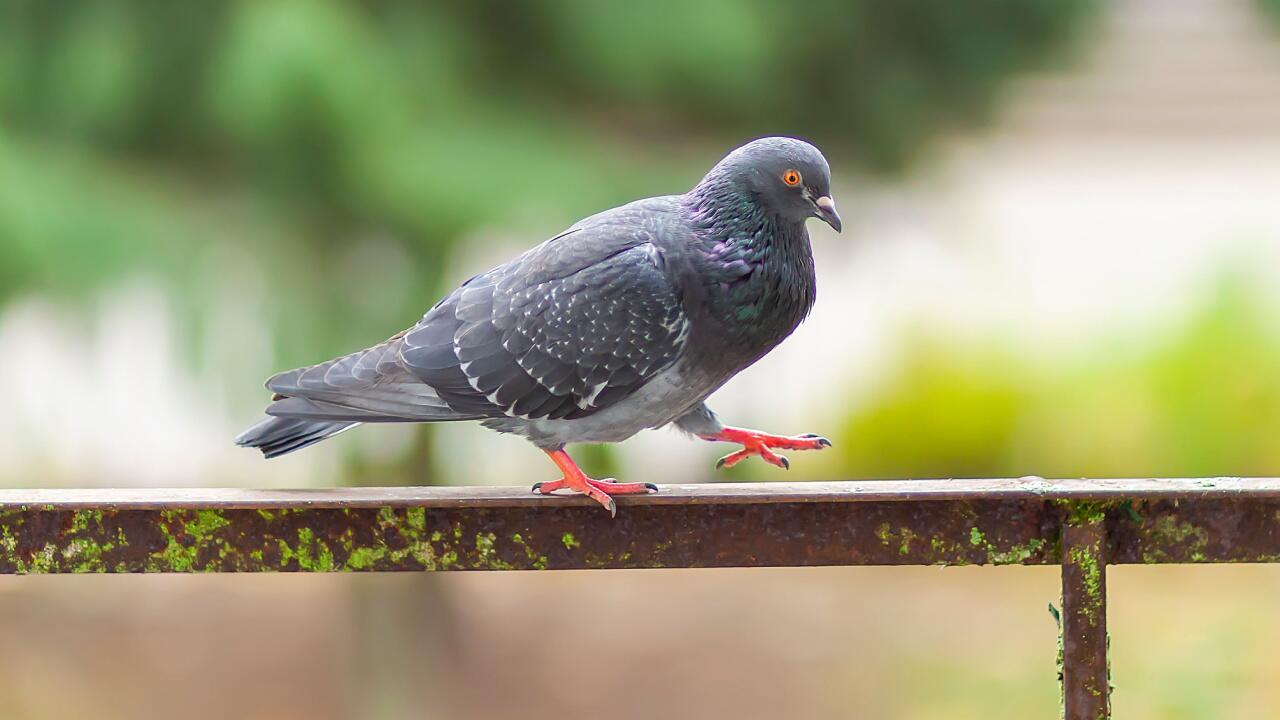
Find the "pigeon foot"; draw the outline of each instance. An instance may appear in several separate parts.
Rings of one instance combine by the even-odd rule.
[[[757,456],[769,463],[784,469],[789,469],[789,461],[786,457],[774,452],[775,449],[792,450],[821,450],[832,445],[828,439],[811,433],[794,436],[782,436],[744,428],[725,427],[716,435],[702,436],[704,440],[737,443],[743,445],[742,449],[720,458],[715,465],[717,469],[734,466],[748,457]]]
[[[610,513],[611,517],[616,517],[616,504],[613,499],[612,495],[643,494],[658,491],[657,486],[651,483],[619,483],[612,478],[600,479],[591,478],[584,473],[564,450],[545,451],[562,473],[562,478],[554,481],[536,483],[532,488],[533,493],[550,494],[561,489],[569,489],[584,494],[599,503]]]

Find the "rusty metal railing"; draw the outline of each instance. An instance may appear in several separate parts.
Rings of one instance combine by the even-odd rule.
[[[620,497],[616,520],[582,497],[534,497],[524,488],[351,488],[303,491],[205,490],[0,490],[0,573],[15,573],[495,570],[880,565],[1062,565],[1061,662],[1065,716],[1068,720],[1109,718],[1105,573],[1108,563],[1280,562],[1280,479],[1019,480],[939,480],[665,486],[658,495]]]

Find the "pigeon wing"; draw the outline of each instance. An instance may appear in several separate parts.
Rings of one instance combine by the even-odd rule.
[[[575,228],[524,254],[511,263],[471,279],[433,309],[405,337],[400,353],[403,365],[437,392],[439,397],[457,412],[552,419],[584,417],[621,401],[681,355],[690,327],[678,294],[665,273],[663,256],[644,231],[606,226]]]

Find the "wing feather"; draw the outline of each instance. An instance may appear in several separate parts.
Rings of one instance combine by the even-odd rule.
[[[399,351],[402,364],[423,382],[435,388],[443,402],[455,408],[487,404],[499,414],[530,418],[584,417],[620,401],[673,362],[684,348],[689,326],[678,293],[662,270],[661,254],[645,235],[628,228],[587,228],[555,238],[505,266],[473,278],[430,311],[417,326],[406,333]]]

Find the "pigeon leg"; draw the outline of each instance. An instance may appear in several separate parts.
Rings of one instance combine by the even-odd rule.
[[[612,516],[616,516],[616,505],[611,495],[642,494],[657,491],[657,486],[651,483],[618,483],[611,478],[599,480],[588,477],[562,448],[554,451],[544,451],[562,472],[562,478],[556,481],[536,483],[531,490],[544,494],[549,494],[557,490],[567,488],[586,495],[602,505]]]
[[[797,450],[818,450],[831,446],[831,441],[811,433],[795,436],[781,436],[754,430],[726,426],[714,435],[702,435],[703,440],[740,443],[744,448],[721,458],[717,463],[716,468],[730,467],[755,454],[769,463],[785,469],[789,469],[789,462],[786,457],[773,452],[774,449]]]

